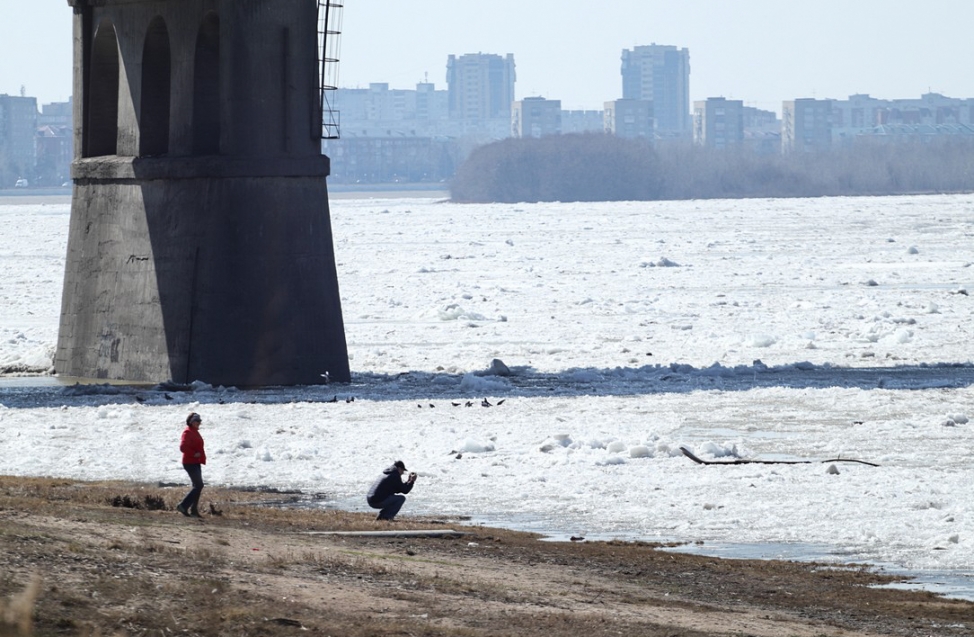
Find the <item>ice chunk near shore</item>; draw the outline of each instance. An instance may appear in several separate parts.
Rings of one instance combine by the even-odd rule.
[[[470,453],[486,453],[495,451],[495,445],[491,442],[480,441],[472,438],[466,438],[459,447],[459,451]]]
[[[478,375],[485,376],[511,376],[511,370],[501,359],[493,358],[488,369],[478,373]]]
[[[681,267],[679,264],[671,260],[666,257],[661,257],[658,261],[654,262],[644,262],[640,264],[640,267],[646,268],[648,267],[652,268],[657,267],[666,268],[677,267]]]
[[[761,348],[767,348],[772,346],[777,343],[777,339],[774,336],[766,334],[748,334],[743,340],[743,344],[750,347]]]
[[[629,454],[631,458],[647,458],[652,457],[653,454],[649,447],[645,445],[635,445],[629,448]]]
[[[967,424],[969,421],[968,417],[964,414],[960,413],[952,414],[946,414],[946,419],[941,424],[946,427],[951,427],[955,426],[959,424]]]
[[[486,317],[478,313],[466,311],[463,307],[458,304],[449,304],[444,307],[439,309],[436,314],[441,321],[466,320],[486,320]]]
[[[509,389],[509,385],[496,377],[483,377],[473,373],[466,373],[462,378],[460,382],[460,390],[473,393],[487,393],[503,391]]]
[[[558,434],[553,434],[540,445],[539,450],[545,453],[550,453],[550,452],[560,448],[568,448],[572,446],[574,442],[570,434],[564,433],[560,433]]]
[[[738,448],[737,444],[721,445],[712,441],[707,441],[700,445],[697,451],[697,455],[704,454],[709,455],[715,458],[730,457],[735,458],[739,458],[743,456],[742,451]]]

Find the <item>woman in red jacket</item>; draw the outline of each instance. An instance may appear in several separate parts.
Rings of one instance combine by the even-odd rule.
[[[196,412],[189,414],[186,420],[186,428],[182,434],[180,445],[183,466],[191,480],[192,488],[182,501],[175,509],[185,516],[201,517],[198,510],[198,504],[204,484],[202,478],[201,466],[207,462],[204,449],[204,442],[199,432],[199,427],[201,423],[201,417]]]

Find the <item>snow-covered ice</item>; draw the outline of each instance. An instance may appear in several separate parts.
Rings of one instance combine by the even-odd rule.
[[[0,381],[0,473],[185,483],[176,448],[186,412],[200,411],[209,459],[203,477],[214,484],[292,488],[325,494],[327,505],[365,511],[364,492],[381,469],[399,457],[421,477],[403,512],[452,516],[555,534],[703,542],[703,546],[777,547],[783,556],[812,551],[817,559],[864,561],[917,573],[934,572],[962,583],[959,594],[974,595],[974,498],[972,494],[974,346],[974,195],[865,198],[492,205],[459,205],[427,199],[335,199],[332,217],[353,384],[247,391],[196,384],[190,391],[101,386],[91,389],[9,377]],[[0,367],[15,371],[49,369],[57,336],[69,203],[32,205],[0,201]],[[681,454],[680,445],[707,459],[814,460],[805,464],[696,465]],[[866,460],[881,465],[818,461],[844,458]]]

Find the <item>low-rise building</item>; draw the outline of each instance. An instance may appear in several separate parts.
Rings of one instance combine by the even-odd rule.
[[[743,142],[744,136],[743,102],[739,100],[728,100],[722,97],[713,97],[706,100],[694,102],[693,133],[693,142],[700,146],[716,149],[739,148]]]
[[[561,130],[563,134],[593,132],[604,132],[604,111],[600,110],[563,110],[561,114]]]
[[[742,146],[748,152],[765,155],[770,154],[777,154],[781,152],[781,122],[774,111],[761,110],[755,107],[744,106],[742,110],[743,126],[743,139]]]
[[[70,181],[70,167],[73,156],[73,130],[72,126],[46,125],[37,129],[36,138],[36,163],[34,171],[35,179],[35,185],[52,187],[62,185]]]
[[[910,124],[897,123],[893,124],[881,124],[857,134],[855,144],[903,144],[941,142],[945,141],[956,140],[967,142],[974,142],[974,126],[967,124]]]
[[[782,153],[827,151],[831,148],[832,136],[831,122],[832,118],[832,100],[821,100],[810,98],[802,98],[782,103],[781,145]]]
[[[624,138],[644,138],[654,140],[654,131],[653,103],[647,100],[631,99],[619,99],[604,103],[604,128],[605,132]]]
[[[863,138],[890,134],[898,138],[911,135],[924,136],[950,134],[965,130],[964,127],[974,126],[974,98],[952,98],[936,93],[926,93],[915,99],[878,99],[865,94],[853,94],[846,100],[833,100],[832,117],[832,137],[834,145],[848,146]],[[936,127],[946,127],[938,133]]]
[[[454,140],[424,136],[413,136],[401,134],[365,136],[344,133],[340,139],[327,140],[323,148],[331,160],[330,181],[339,184],[376,183],[438,183],[454,176],[457,164],[457,145]]]
[[[520,138],[528,137],[539,138],[543,136],[558,134],[562,133],[561,118],[562,113],[560,100],[548,100],[542,97],[531,97],[513,102],[512,110],[512,136]]]
[[[70,181],[70,167],[73,156],[73,104],[71,98],[69,101],[43,104],[37,119],[35,181],[37,185],[50,186],[60,186]]]

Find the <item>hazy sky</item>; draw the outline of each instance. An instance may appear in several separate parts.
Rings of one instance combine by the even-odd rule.
[[[817,0],[802,3],[779,0],[355,0],[345,0],[339,85],[362,88],[372,82],[388,82],[392,88],[411,88],[426,78],[444,90],[447,55],[482,52],[514,55],[517,68],[516,97],[540,96],[561,100],[565,109],[599,109],[604,101],[621,97],[620,56],[622,48],[655,43],[689,48],[691,101],[716,96],[742,100],[748,105],[778,111],[782,101],[798,97],[845,98],[858,91],[882,98],[912,98],[930,90],[954,97],[974,97],[974,0],[930,0],[920,3],[904,0]],[[0,93],[19,94],[21,86],[42,103],[65,100],[71,92],[71,11],[65,0],[0,0]]]

